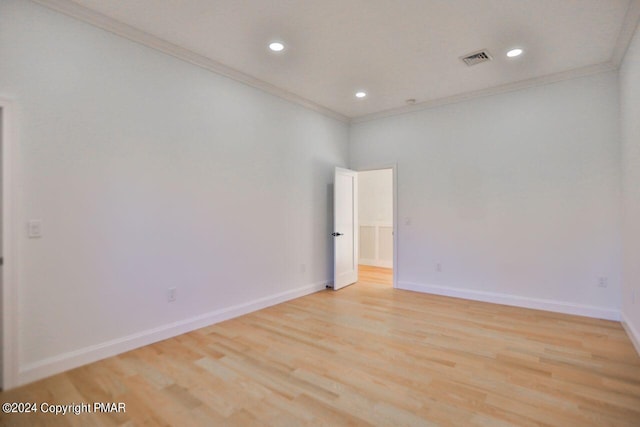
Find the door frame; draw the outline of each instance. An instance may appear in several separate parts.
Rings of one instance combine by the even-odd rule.
[[[364,167],[354,168],[352,169],[358,172],[365,172],[370,171],[392,169],[392,188],[393,218],[392,229],[393,227],[393,259],[392,263],[393,273],[393,288],[397,288],[398,279],[398,211],[397,170],[397,163],[390,163],[392,164],[373,165]],[[359,239],[358,244],[359,246]],[[358,252],[359,254],[359,247]]]
[[[14,212],[17,206],[14,192],[15,184],[13,179],[14,153],[15,142],[14,137],[14,108],[12,102],[6,98],[0,97],[1,132],[0,139],[2,154],[2,219],[1,223],[2,229],[2,256],[4,261],[2,268],[2,346],[2,382],[0,386],[3,390],[7,390],[18,385],[18,343],[17,339],[18,323],[18,295],[15,277],[16,260],[14,243],[15,239]]]

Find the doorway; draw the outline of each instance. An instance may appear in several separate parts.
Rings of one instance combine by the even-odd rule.
[[[5,323],[4,319],[5,307],[4,303],[5,295],[3,283],[2,264],[2,246],[0,243],[0,310],[2,310],[0,314],[0,343],[2,343],[2,351],[0,351],[0,389],[5,389],[4,382],[4,370],[5,362],[4,349],[6,344],[4,340],[5,334],[4,327]],[[2,167],[3,149],[2,151],[4,137],[3,136],[4,133],[3,128],[3,107],[0,103],[0,180],[2,176]],[[2,242],[2,186],[0,181],[0,242]]]
[[[15,284],[12,279],[13,269],[13,236],[11,224],[12,195],[11,176],[12,161],[11,126],[12,109],[10,101],[0,98],[0,344],[0,389],[6,390],[17,385],[17,357],[16,328],[17,302]]]
[[[378,169],[362,170],[358,172],[358,255],[358,283],[364,285],[394,287],[396,250],[395,227],[395,167],[387,167]]]

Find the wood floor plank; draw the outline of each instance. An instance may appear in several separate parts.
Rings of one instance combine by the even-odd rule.
[[[640,426],[640,359],[620,324],[615,322],[397,290],[391,286],[391,269],[361,266],[359,283],[337,291],[323,291],[122,354],[7,392],[0,393],[0,402],[47,402],[56,404],[106,402],[126,402],[126,413],[69,415],[31,414],[0,414],[0,426],[96,426],[219,426],[364,426],[368,425],[411,426]]]

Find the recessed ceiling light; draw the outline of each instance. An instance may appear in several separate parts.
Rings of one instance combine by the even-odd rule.
[[[366,92],[363,91],[359,91],[355,93],[355,96],[358,98],[363,98],[367,96]]]
[[[523,50],[519,48],[515,48],[515,49],[510,50],[507,52],[507,56],[511,58],[519,56],[523,53]]]
[[[269,49],[275,52],[279,52],[283,50],[284,48],[284,44],[280,42],[271,42],[269,45]]]

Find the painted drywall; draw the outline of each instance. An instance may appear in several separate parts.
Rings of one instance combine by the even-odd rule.
[[[622,232],[623,238],[622,311],[625,323],[635,340],[636,347],[640,353],[640,196],[640,123],[638,119],[640,115],[640,33],[637,29],[620,69],[620,85],[622,157],[623,220],[623,227]]]
[[[358,197],[359,201],[358,210],[360,222],[380,222],[392,224],[393,220],[392,168],[379,170],[364,171],[358,173]]]
[[[144,342],[144,336],[162,338],[162,332],[188,328],[193,317],[201,322],[211,313],[234,313],[302,292],[322,288],[332,275],[330,237],[333,166],[348,166],[348,125],[155,51],[24,0],[0,1],[0,95],[15,101],[17,142],[16,161],[20,199],[16,208],[16,222],[24,231],[19,235],[17,260],[20,370],[22,380],[32,379],[92,358],[75,357],[82,354],[105,355],[104,347],[122,348]],[[42,238],[27,239],[26,224],[29,219],[42,219]],[[176,302],[167,302],[167,289],[176,288]]]
[[[358,188],[359,244],[359,264],[383,267],[392,267],[393,261],[393,240],[392,236],[393,218],[393,169],[375,170],[358,172]]]
[[[350,135],[351,168],[364,169],[380,164],[397,163],[398,195],[398,286],[403,288],[611,318],[617,318],[620,305],[620,178],[617,73],[610,72],[533,88],[496,95],[407,114],[352,125]],[[597,286],[600,277],[606,278],[606,288]]]

